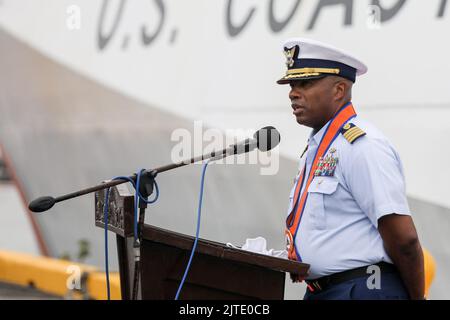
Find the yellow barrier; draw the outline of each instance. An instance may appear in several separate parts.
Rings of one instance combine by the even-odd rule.
[[[106,274],[103,272],[96,272],[89,275],[88,279],[87,284],[88,291],[90,296],[98,300],[107,300],[106,281]],[[110,273],[110,292],[112,300],[121,300],[120,282],[120,278],[118,273]]]
[[[424,260],[425,278],[425,296],[428,296],[430,287],[434,279],[436,270],[436,264],[433,257],[430,253],[429,251],[424,248],[423,249]]]
[[[70,288],[77,284],[81,284],[80,279],[83,274],[87,274],[86,288],[80,288],[85,290],[90,298],[95,299],[107,299],[106,286],[106,275],[96,267],[69,261],[35,256],[28,254],[0,250],[0,281],[23,286],[32,286],[42,292],[62,297],[67,295],[71,292]],[[118,273],[110,273],[110,285],[111,299],[120,299],[120,279]],[[73,296],[80,296],[76,294]]]

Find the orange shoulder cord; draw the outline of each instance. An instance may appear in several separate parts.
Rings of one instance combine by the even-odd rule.
[[[295,245],[295,239],[308,196],[308,189],[314,176],[314,172],[317,170],[319,159],[325,155],[331,145],[339,134],[344,124],[357,115],[351,102],[349,102],[336,112],[336,113],[325,132],[316,152],[311,168],[308,173],[306,183],[303,192],[300,194],[305,177],[306,166],[306,162],[298,180],[295,189],[293,208],[286,220],[286,231],[285,231],[287,243],[288,255],[289,259],[301,261],[301,258]]]

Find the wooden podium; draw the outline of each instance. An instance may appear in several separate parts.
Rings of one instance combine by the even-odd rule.
[[[284,299],[285,273],[289,272],[303,275],[307,273],[310,265],[284,259],[277,258],[228,247],[220,243],[199,239],[194,257],[179,299],[228,299],[232,300],[241,299]],[[138,299],[174,299],[177,290],[186,268],[194,241],[193,237],[158,228],[144,223],[141,228],[142,236],[140,250],[140,269]],[[116,234],[122,299],[131,300],[134,275],[133,232],[134,197],[124,184],[111,188],[109,199],[108,229]],[[104,228],[104,200],[106,190],[95,193],[95,225]]]

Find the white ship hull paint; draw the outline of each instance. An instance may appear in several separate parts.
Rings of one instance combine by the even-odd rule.
[[[290,111],[286,86],[278,86],[273,83],[284,71],[284,62],[280,47],[283,39],[292,36],[304,36],[326,41],[350,51],[367,63],[370,72],[357,80],[353,101],[360,112],[381,128],[393,141],[398,148],[403,159],[408,183],[408,194],[450,208],[450,199],[447,195],[447,180],[450,175],[450,166],[439,165],[439,174],[430,174],[429,165],[450,157],[446,142],[450,135],[450,127],[447,120],[450,108],[450,83],[446,77],[450,72],[450,46],[445,39],[450,26],[450,13],[442,1],[407,1],[391,19],[381,24],[380,30],[368,28],[367,1],[353,1],[351,25],[344,25],[346,8],[343,4],[323,7],[312,29],[308,30],[320,1],[302,1],[286,28],[277,34],[271,31],[269,25],[269,1],[241,1],[232,4],[231,10],[233,23],[240,24],[254,7],[254,13],[242,33],[233,38],[228,34],[226,26],[227,1],[164,1],[164,20],[160,32],[152,44],[145,46],[140,38],[140,27],[146,24],[149,33],[157,28],[161,15],[157,5],[151,1],[125,1],[116,31],[104,49],[99,49],[98,37],[102,4],[107,3],[102,28],[104,34],[111,30],[121,1],[72,1],[50,0],[42,1],[25,1],[3,1],[0,11],[0,25],[49,56],[113,88],[163,109],[193,120],[202,119],[212,126],[224,129],[236,127],[256,128],[264,124],[272,124],[281,129],[283,137],[280,153],[295,159],[303,147],[308,132],[296,124]],[[67,25],[73,15],[65,11],[74,4],[80,8],[81,30],[70,30]],[[291,12],[296,1],[275,3],[274,14],[280,20]],[[393,8],[397,1],[386,1],[385,9]]]

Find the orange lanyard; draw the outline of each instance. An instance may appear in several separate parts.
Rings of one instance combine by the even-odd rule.
[[[292,211],[288,216],[286,220],[286,235],[288,255],[289,259],[294,260],[302,261],[294,241],[298,231],[308,196],[308,189],[314,177],[314,172],[317,170],[319,161],[326,153],[331,145],[339,134],[344,124],[357,115],[351,102],[349,102],[336,112],[324,134],[315,154],[313,162],[309,171],[303,193],[301,191],[305,176],[307,161],[306,161],[296,185]]]

